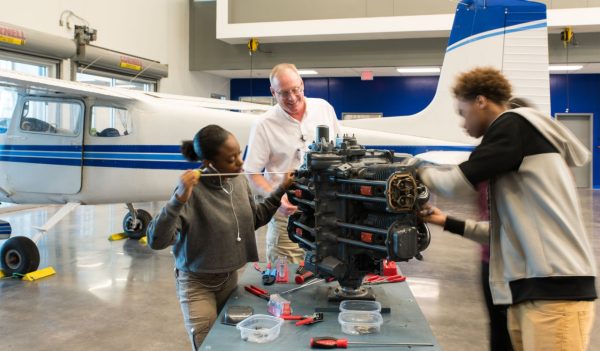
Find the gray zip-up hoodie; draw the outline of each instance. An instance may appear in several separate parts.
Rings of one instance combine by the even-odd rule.
[[[475,195],[476,185],[482,181],[490,180],[490,222],[462,221],[449,220],[445,228],[482,243],[490,243],[490,283],[494,304],[510,304],[530,300],[592,300],[596,298],[595,280],[596,266],[591,246],[584,226],[575,183],[568,166],[580,166],[590,161],[590,153],[571,132],[545,115],[531,108],[519,108],[507,111],[497,118],[487,130],[480,145],[474,150],[468,161],[453,167],[427,167],[420,172],[422,180],[432,191],[451,198]]]
[[[255,203],[245,175],[227,179],[218,177],[201,177],[199,182],[194,188],[190,199],[185,203],[178,201],[174,195],[150,224],[148,230],[148,245],[154,249],[163,249],[172,244],[176,268],[183,271],[201,273],[222,273],[237,270],[248,262],[259,261],[255,238],[255,229],[267,224],[280,205],[280,200],[285,190],[279,187],[261,205]],[[237,242],[238,232],[241,240]]]

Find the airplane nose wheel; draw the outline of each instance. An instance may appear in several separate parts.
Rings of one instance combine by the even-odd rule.
[[[21,236],[16,236],[7,240],[3,245],[0,251],[1,263],[2,269],[7,276],[14,274],[12,273],[25,274],[37,270],[40,262],[39,250],[34,242],[29,238]]]
[[[146,232],[148,225],[152,219],[150,213],[142,209],[135,210],[136,218],[130,212],[125,215],[123,222],[123,229],[126,235],[131,239],[139,239],[146,235]]]

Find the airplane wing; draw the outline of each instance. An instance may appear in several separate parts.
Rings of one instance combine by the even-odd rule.
[[[178,95],[152,92],[146,92],[145,95],[161,99],[172,102],[175,101],[181,104],[188,104],[197,107],[203,107],[207,108],[228,110],[249,111],[254,111],[261,113],[268,110],[271,106],[262,104],[218,99]]]
[[[0,70],[0,85],[11,87],[18,89],[26,89],[36,91],[43,93],[50,93],[55,94],[58,92],[66,94],[70,94],[80,96],[89,96],[109,98],[112,99],[132,100],[134,98],[125,92],[100,86],[45,77],[32,76],[5,70]]]

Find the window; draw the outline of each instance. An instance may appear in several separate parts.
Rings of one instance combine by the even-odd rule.
[[[91,125],[90,130],[90,135],[98,137],[116,137],[132,134],[132,122],[127,110],[123,108],[103,106],[93,106],[92,109]]]
[[[101,72],[88,70],[84,73],[78,72],[76,77],[77,81],[89,84],[98,85],[108,87],[112,87],[150,92],[155,92],[156,90],[157,82],[155,81],[144,79],[138,77],[133,81],[129,81],[132,79],[125,76],[119,76]]]
[[[8,88],[0,86],[0,134],[5,134],[9,127],[17,100],[17,94],[15,90]]]
[[[53,135],[74,136],[78,134],[80,122],[82,120],[83,104],[77,101],[67,101],[45,100],[46,99],[35,100],[31,99],[24,102],[22,115],[20,123],[20,129],[27,132],[53,134]]]
[[[50,77],[57,77],[57,72],[58,62],[53,60],[45,59],[0,51],[0,69],[13,71],[30,75]]]

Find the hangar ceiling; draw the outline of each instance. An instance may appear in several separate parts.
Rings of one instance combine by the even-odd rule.
[[[396,67],[409,66],[441,66],[448,36],[443,37],[369,40],[351,40],[269,43],[263,43],[258,52],[250,57],[245,44],[232,44],[216,39],[217,3],[213,2],[190,0],[190,70],[207,72],[230,78],[248,78],[252,70],[252,77],[266,77],[271,67],[280,62],[293,62],[300,68],[318,69],[319,76],[359,76],[362,70],[372,70],[375,76],[388,76],[401,75],[394,71]],[[577,46],[570,46],[568,54],[570,63],[585,63],[584,68],[576,73],[600,73],[600,44],[600,31],[589,31],[581,33],[576,31]],[[567,53],[561,42],[558,34],[549,34],[550,64],[561,64],[566,62]],[[253,15],[248,11],[246,17],[237,17],[236,21],[265,20],[265,15],[258,13]],[[273,4],[273,0],[254,0],[250,2],[260,8],[267,3]],[[250,1],[228,0],[233,3],[245,8]],[[545,1],[553,7],[567,6],[561,2]],[[386,0],[377,0],[380,4],[389,5],[398,1]],[[584,1],[581,5],[590,5]],[[230,10],[229,18],[233,18]],[[357,2],[366,0],[351,0]]]

